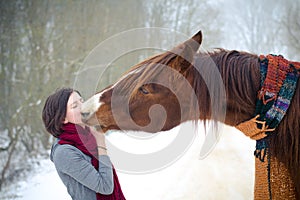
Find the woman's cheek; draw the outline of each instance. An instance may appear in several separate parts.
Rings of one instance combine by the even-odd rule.
[[[81,119],[80,108],[76,110],[76,115],[74,116],[76,120],[77,123],[82,123]]]

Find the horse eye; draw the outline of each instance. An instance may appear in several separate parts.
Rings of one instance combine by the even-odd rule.
[[[139,88],[140,89],[138,90],[144,94],[149,94],[149,90],[148,92],[143,86]]]

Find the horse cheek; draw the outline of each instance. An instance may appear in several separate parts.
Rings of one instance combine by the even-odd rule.
[[[150,120],[148,115],[148,111],[150,107],[149,104],[150,103],[146,101],[146,99],[141,96],[136,96],[130,100],[129,107],[129,113],[128,119],[132,119],[135,124],[139,126],[146,126],[149,122]]]

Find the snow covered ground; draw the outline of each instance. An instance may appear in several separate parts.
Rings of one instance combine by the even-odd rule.
[[[229,199],[240,200],[248,200],[253,199],[254,173],[254,161],[253,152],[255,143],[233,128],[225,126],[219,142],[211,154],[203,160],[198,159],[201,145],[199,145],[203,140],[202,134],[197,137],[187,152],[176,162],[170,166],[162,170],[152,173],[136,175],[118,172],[121,185],[124,193],[128,200],[196,200],[203,199],[208,200],[212,199],[225,200]],[[12,186],[4,199],[29,200],[54,200],[71,200],[64,186],[57,175],[53,163],[47,159],[41,161],[41,165],[35,172],[35,173],[26,180],[20,182],[14,186]],[[108,136],[108,139],[112,141],[116,140],[120,141],[120,138],[125,137],[123,133],[114,133]],[[127,140],[123,138],[122,143],[126,144]],[[127,145],[132,146],[132,143]]]

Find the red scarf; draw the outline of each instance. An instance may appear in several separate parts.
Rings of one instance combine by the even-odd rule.
[[[74,146],[84,153],[85,154],[91,157],[91,162],[97,171],[99,167],[98,156],[97,143],[89,128],[84,128],[78,125],[77,125],[70,123],[66,123],[68,124],[64,124],[62,128],[63,132],[60,134],[59,139],[60,139],[58,143],[62,145],[64,144],[68,144]],[[125,200],[125,198],[122,192],[120,184],[115,170],[113,166],[113,171],[114,189],[112,194],[108,195],[100,194],[101,193],[96,193],[97,200]]]

